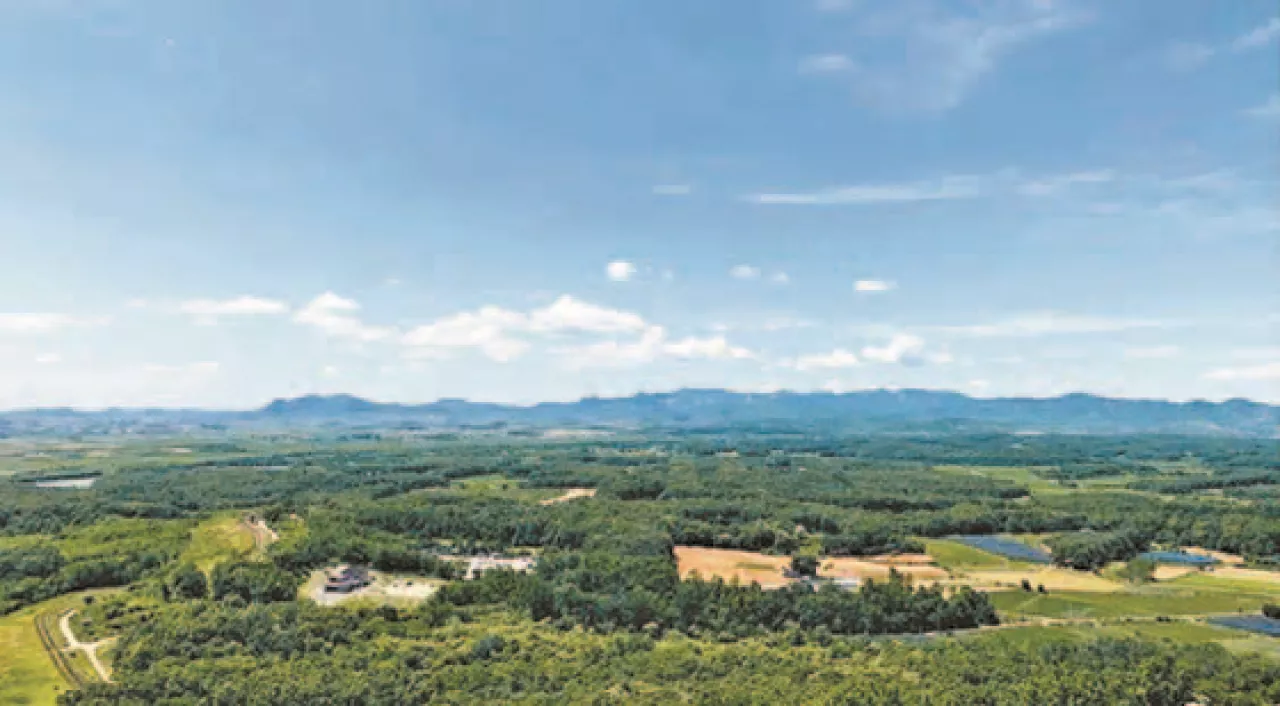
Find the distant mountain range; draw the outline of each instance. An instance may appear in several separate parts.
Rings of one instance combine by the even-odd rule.
[[[617,398],[588,397],[575,402],[514,406],[445,399],[422,405],[380,403],[350,395],[313,395],[273,401],[258,410],[232,411],[147,409],[73,410],[64,408],[23,410],[0,413],[0,436],[39,432],[125,430],[141,432],[197,427],[229,428],[364,427],[450,428],[505,425],[515,427],[648,427],[695,428],[742,426],[797,428],[818,427],[851,431],[917,430],[950,431],[1034,431],[1080,433],[1129,433],[1144,432],[1276,436],[1280,422],[1280,407],[1246,400],[1173,402],[1161,400],[1116,399],[1084,394],[1071,394],[1053,398],[973,398],[956,392],[917,390],[881,390],[844,393],[743,393],[712,389],[688,389],[667,393],[647,393]]]

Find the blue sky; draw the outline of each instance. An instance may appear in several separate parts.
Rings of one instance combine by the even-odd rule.
[[[454,397],[519,403],[705,385],[745,390],[914,387],[954,389],[977,395],[1050,395],[1079,390],[1119,396],[1280,400],[1280,172],[1280,19],[1273,1],[869,0],[547,0],[251,1],[9,0],[0,4],[0,408],[48,405],[256,406],[275,396],[342,391],[402,402]]]

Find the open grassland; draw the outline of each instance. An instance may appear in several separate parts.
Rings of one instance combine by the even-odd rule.
[[[223,513],[201,523],[192,530],[190,543],[182,553],[181,560],[195,564],[200,570],[208,573],[219,563],[249,558],[255,551],[254,532],[243,522],[240,513]]]
[[[81,607],[85,595],[103,596],[112,591],[106,590],[65,595],[15,612],[0,618],[0,705],[54,704],[58,694],[68,688],[67,680],[63,677],[43,644],[37,620],[41,619],[47,638],[58,648],[65,645],[57,626],[57,616],[65,611]],[[69,667],[79,674],[93,675],[93,670],[81,652],[64,655]]]
[[[1049,591],[1073,591],[1097,593],[1113,593],[1124,589],[1122,584],[1095,575],[1091,573],[1056,567],[1045,567],[1041,566],[1024,569],[970,571],[955,579],[955,582],[986,590],[996,590],[1018,588],[1025,579],[1034,587],[1043,586]]]
[[[1188,577],[1169,583],[1126,588],[1117,592],[1062,591],[1045,594],[1008,591],[990,593],[992,602],[1002,615],[1012,619],[1041,617],[1050,618],[1118,618],[1128,616],[1154,616],[1205,615],[1240,612],[1258,612],[1263,604],[1280,599],[1280,590],[1258,590],[1252,586],[1243,586],[1233,582],[1185,582],[1199,577]]]

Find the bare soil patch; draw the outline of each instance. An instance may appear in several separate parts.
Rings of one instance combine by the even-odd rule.
[[[580,498],[587,498],[594,497],[597,491],[593,488],[569,488],[563,495],[541,501],[540,505],[546,506],[564,502]]]
[[[728,582],[735,580],[744,585],[755,582],[766,588],[776,588],[784,586],[795,581],[783,575],[783,570],[790,564],[790,556],[771,556],[755,552],[687,546],[676,546],[674,552],[677,560],[679,575],[685,579],[695,573],[703,579],[718,577]]]
[[[905,561],[891,555],[866,558],[843,557],[822,559],[818,576],[839,579],[856,579],[863,581],[870,579],[881,581],[888,579],[891,571],[895,571],[905,577],[911,583],[920,584],[945,581],[948,577],[948,572],[936,566],[918,560],[926,555],[908,555]]]

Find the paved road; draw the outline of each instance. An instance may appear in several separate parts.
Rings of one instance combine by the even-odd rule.
[[[70,611],[62,616],[59,622],[60,628],[67,643],[67,651],[81,650],[85,653],[100,679],[108,683],[112,682],[109,672],[106,667],[100,660],[97,654],[98,649],[116,638],[107,638],[98,642],[88,643],[80,642],[71,629],[70,621],[77,611]]]

